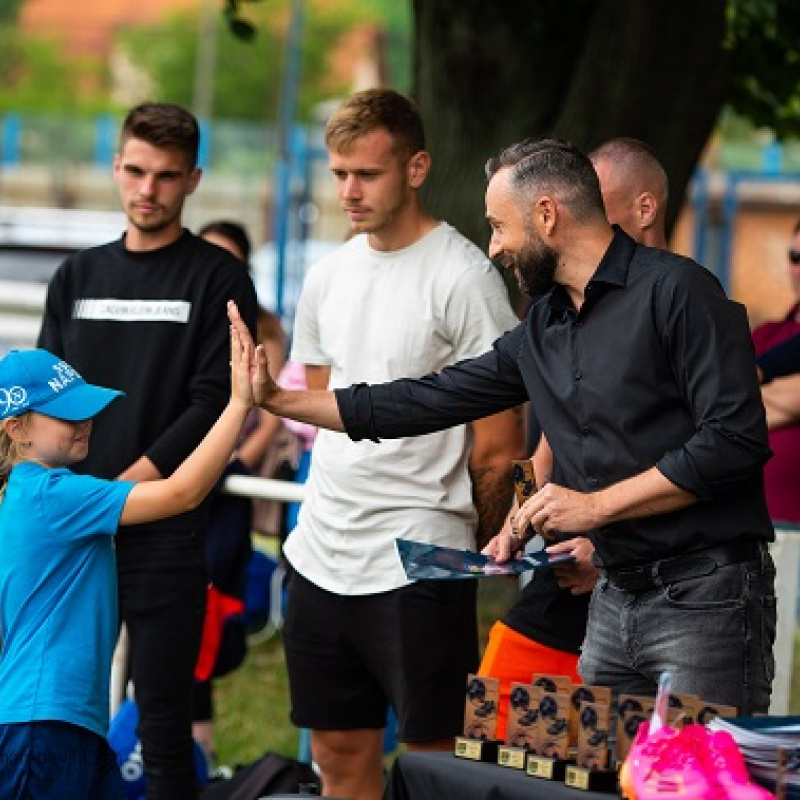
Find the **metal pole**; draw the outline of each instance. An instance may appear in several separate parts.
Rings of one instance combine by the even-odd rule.
[[[210,120],[213,114],[214,92],[214,80],[216,67],[217,47],[217,0],[200,0],[201,4],[199,17],[197,51],[195,65],[193,100],[193,110],[196,117],[200,120]]]
[[[280,112],[278,132],[279,138],[279,158],[275,173],[274,205],[273,214],[273,240],[275,244],[276,270],[276,314],[282,317],[284,309],[284,292],[286,261],[286,249],[292,173],[292,131],[295,119],[301,67],[301,49],[305,0],[293,0],[291,18],[282,84]]]
[[[225,480],[223,487],[224,492],[232,495],[294,503],[304,501],[304,486],[297,483],[259,477],[239,475],[230,475]]]

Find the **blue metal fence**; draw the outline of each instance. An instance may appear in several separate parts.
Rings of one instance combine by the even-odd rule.
[[[12,169],[19,166],[50,164],[55,162],[106,170],[112,164],[121,117],[108,114],[72,117],[41,114],[10,112],[0,117],[0,169]],[[273,167],[277,158],[277,129],[275,124],[253,123],[227,120],[201,121],[201,133],[200,166],[226,172],[254,174],[260,172],[266,175]]]

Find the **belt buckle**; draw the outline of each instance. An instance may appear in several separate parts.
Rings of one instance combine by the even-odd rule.
[[[616,588],[629,593],[636,593],[653,586],[652,575],[648,574],[647,568],[644,565],[640,566],[616,571],[616,575],[610,575],[609,580]]]

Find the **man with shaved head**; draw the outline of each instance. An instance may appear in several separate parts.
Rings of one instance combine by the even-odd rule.
[[[608,220],[613,224],[619,225],[623,230],[642,244],[653,247],[666,248],[665,223],[668,194],[668,179],[665,171],[648,146],[639,140],[628,137],[619,137],[607,141],[588,154],[600,181],[602,196]]]

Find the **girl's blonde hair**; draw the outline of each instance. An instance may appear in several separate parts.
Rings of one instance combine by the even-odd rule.
[[[4,425],[0,425],[0,501],[4,493],[9,475],[13,466],[19,459],[19,452],[16,444],[7,431]],[[24,425],[29,414],[25,413],[16,418]]]

